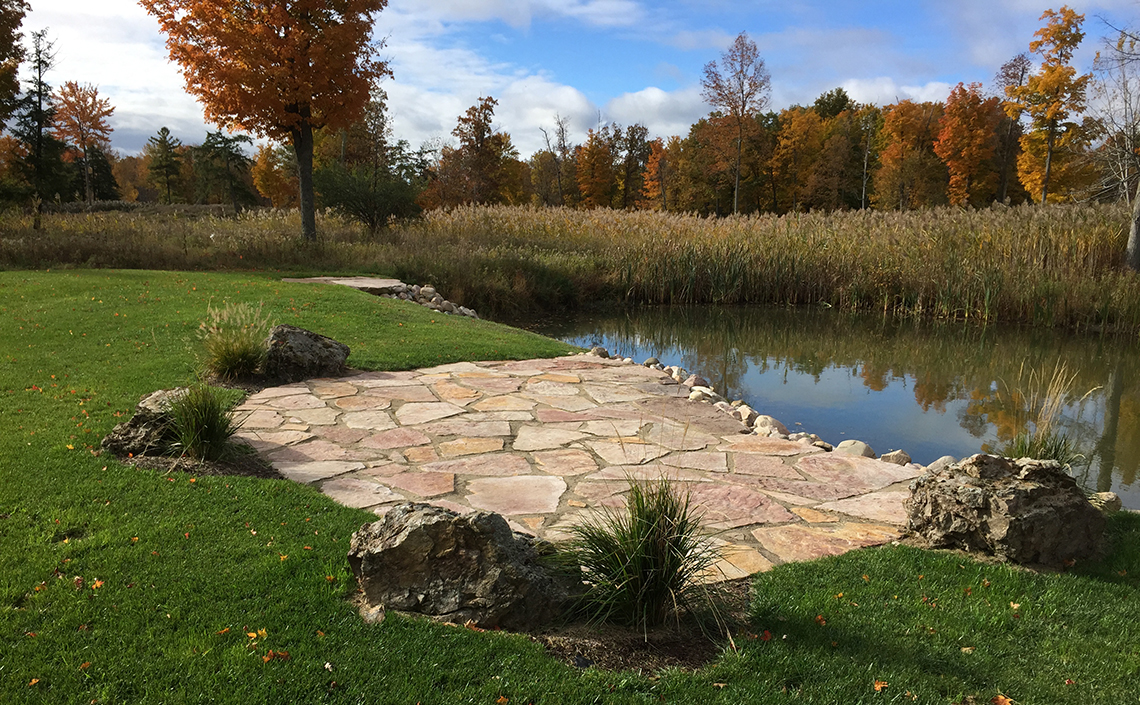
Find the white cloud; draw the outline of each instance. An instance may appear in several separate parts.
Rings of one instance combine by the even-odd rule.
[[[934,81],[919,85],[900,85],[893,78],[882,76],[870,79],[850,79],[842,83],[843,88],[853,100],[862,103],[869,103],[882,106],[909,99],[917,102],[938,101],[945,101],[953,87],[949,83]]]
[[[605,112],[612,119],[625,125],[640,122],[648,128],[651,135],[667,138],[674,135],[684,136],[688,134],[690,126],[708,112],[709,108],[700,96],[699,88],[693,87],[671,92],[667,92],[655,87],[650,87],[640,91],[624,94],[613,99],[606,105]]]
[[[593,27],[627,27],[637,25],[645,15],[645,11],[637,1],[629,0],[394,0],[390,10],[429,16],[448,22],[479,22],[498,20],[518,29],[528,27],[536,17],[543,19],[571,18]]]

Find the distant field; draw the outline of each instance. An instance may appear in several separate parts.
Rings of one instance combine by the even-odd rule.
[[[0,216],[0,268],[34,268],[73,266],[199,270],[274,269],[313,273],[379,273],[438,286],[449,299],[487,313],[547,312],[596,304],[766,303],[825,306],[960,320],[1024,322],[1049,327],[1140,332],[1140,277],[1122,268],[1128,215],[1122,205],[1070,205],[972,210],[945,209],[903,212],[870,211],[713,219],[649,212],[481,207],[429,212],[423,220],[396,226],[374,238],[363,236],[359,227],[330,216],[320,219],[321,241],[315,245],[301,244],[297,214],[261,211],[230,220],[187,208],[118,213],[62,214],[46,217],[43,231],[32,231],[30,218],[9,213]]]

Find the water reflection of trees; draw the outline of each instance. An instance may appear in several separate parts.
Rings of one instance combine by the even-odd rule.
[[[1097,487],[1111,481],[1112,468],[1120,468],[1125,485],[1134,482],[1140,457],[1140,434],[1140,377],[1134,347],[1126,340],[1068,337],[1049,330],[1009,327],[977,327],[819,310],[723,307],[684,307],[635,310],[582,322],[544,328],[544,332],[566,338],[588,332],[609,341],[617,350],[639,349],[702,374],[731,399],[743,396],[744,378],[749,369],[811,375],[817,382],[827,368],[848,368],[867,389],[882,391],[894,380],[908,380],[918,407],[944,414],[951,402],[958,402],[957,421],[979,440],[992,433],[991,447],[1013,439],[1025,427],[1024,396],[1018,385],[1019,370],[1051,370],[1058,360],[1076,374],[1072,388],[1078,397],[1096,386],[1079,421],[1071,408],[1062,421],[1062,430],[1076,440],[1090,461],[1086,472],[1094,473]]]

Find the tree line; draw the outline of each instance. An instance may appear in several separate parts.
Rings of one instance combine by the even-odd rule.
[[[45,80],[55,58],[45,31],[33,33],[28,57],[20,42],[19,25],[27,5],[21,0],[0,0],[0,120],[15,119],[0,141],[0,187],[3,197],[39,206],[45,201],[130,200],[300,207],[306,237],[316,232],[310,215],[317,204],[338,208],[373,229],[423,209],[494,203],[591,208],[644,209],[716,215],[875,208],[892,209],[1117,199],[1132,202],[1140,168],[1134,36],[1124,29],[1097,59],[1099,72],[1081,74],[1071,65],[1074,52],[1084,39],[1083,16],[1067,7],[1046,11],[1028,51],[1003,64],[988,92],[980,83],[958,84],[943,101],[901,101],[884,106],[855,103],[841,87],[824,93],[810,105],[769,110],[770,77],[755,43],[742,32],[721,57],[705,66],[701,94],[713,110],[690,127],[688,134],[653,138],[644,124],[600,123],[588,130],[583,144],[572,143],[568,121],[557,114],[543,132],[544,148],[523,159],[508,134],[494,126],[495,98],[484,96],[456,120],[453,144],[415,148],[391,135],[386,96],[377,82],[390,74],[367,39],[371,16],[385,7],[383,0],[347,0],[342,12],[322,15],[317,0],[303,0],[297,14],[274,13],[274,0],[254,0],[202,15],[189,13],[199,0],[145,0],[167,35],[171,56],[186,69],[187,85],[215,123],[273,139],[250,156],[251,138],[219,129],[198,145],[186,146],[163,127],[137,156],[117,155],[109,146],[111,106],[94,87],[69,82],[56,92]],[[32,71],[21,92],[12,67],[27,58]],[[1095,91],[1097,110],[1088,110],[1088,91]],[[294,70],[303,53],[308,73]]]

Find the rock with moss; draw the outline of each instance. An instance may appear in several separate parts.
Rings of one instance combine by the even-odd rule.
[[[173,440],[171,411],[174,403],[189,391],[185,386],[179,388],[155,391],[143,397],[137,405],[134,415],[127,421],[116,425],[102,441],[101,445],[104,450],[123,457],[165,454]]]
[[[993,555],[1015,563],[1060,568],[1097,557],[1103,545],[1105,518],[1088,500],[1075,481],[1054,460],[1011,459],[979,454],[916,479],[911,485],[912,496],[905,501],[909,529],[936,548],[956,548]]]
[[[539,627],[555,619],[570,596],[569,584],[541,565],[534,541],[511,530],[502,515],[484,511],[463,515],[427,504],[407,503],[394,507],[380,521],[363,526],[351,539],[348,561],[359,582],[367,606],[417,613],[460,624],[471,621],[483,628],[500,628],[523,631]]]
[[[333,339],[292,325],[278,325],[271,330],[265,342],[266,350],[264,373],[267,379],[282,383],[290,383],[312,378],[334,376],[344,372],[346,360],[350,351],[348,346]]]

